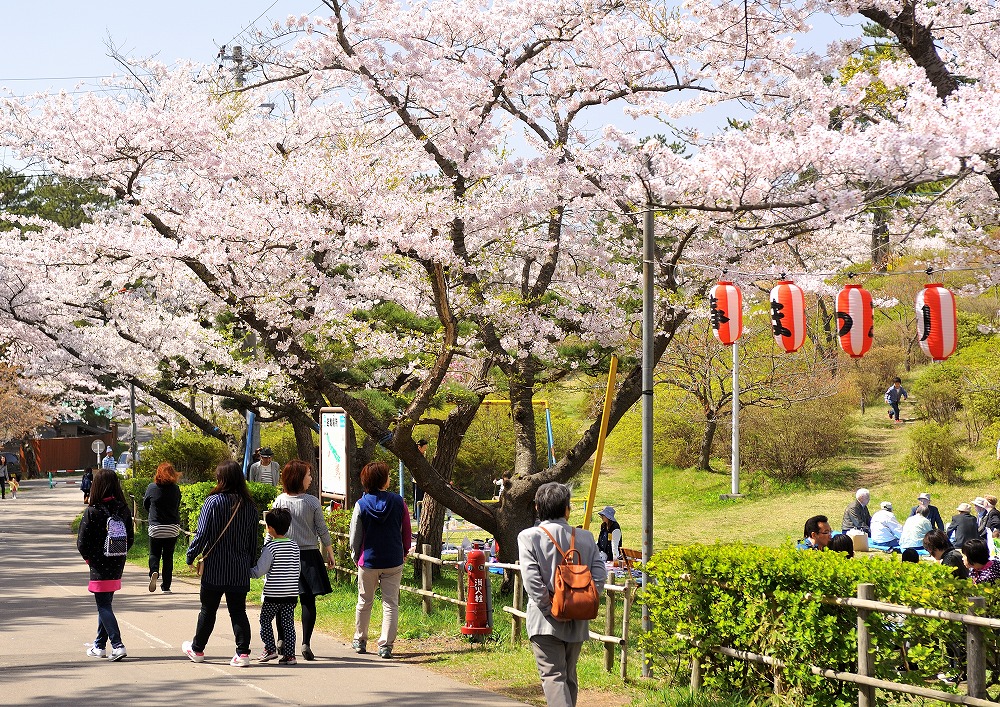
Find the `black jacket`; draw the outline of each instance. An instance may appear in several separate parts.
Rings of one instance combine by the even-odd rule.
[[[959,550],[966,540],[975,539],[980,538],[977,519],[968,513],[959,513],[954,515],[946,531],[950,535],[954,533],[952,543]]]
[[[126,557],[105,557],[104,552],[104,545],[107,534],[107,521],[112,513],[124,523],[127,535],[127,545],[130,549],[134,540],[134,530],[131,515],[126,506],[115,498],[109,498],[86,508],[79,528],[77,545],[82,558],[88,562],[90,569],[90,577],[92,581],[121,579]]]
[[[143,501],[143,506],[148,512],[148,520],[151,525],[180,525],[180,512],[181,492],[176,483],[169,483],[161,486],[151,482],[146,489]]]

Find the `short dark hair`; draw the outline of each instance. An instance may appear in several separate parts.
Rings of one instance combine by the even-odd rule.
[[[961,547],[962,552],[971,564],[975,564],[984,565],[989,562],[989,551],[984,540],[978,538],[966,540]]]
[[[286,534],[291,524],[291,514],[287,509],[278,507],[268,510],[265,514],[265,522],[267,526],[273,528],[276,534],[282,536]]]
[[[849,535],[841,534],[833,537],[827,547],[828,550],[839,552],[845,552],[849,558],[854,558],[854,545],[853,540]]]
[[[947,535],[942,530],[933,530],[926,533],[922,542],[924,549],[929,553],[933,555],[934,551],[940,551],[944,552],[952,548]]]
[[[901,378],[899,377],[895,377],[893,381],[895,383],[901,383]]]
[[[905,548],[902,553],[902,558],[901,558],[903,562],[918,563],[919,561],[919,554],[916,548]]]
[[[360,473],[360,479],[364,490],[368,493],[374,493],[383,489],[389,478],[389,472],[388,465],[384,462],[379,461],[366,464],[362,469]]]
[[[311,470],[311,466],[307,463],[298,459],[293,459],[286,463],[280,473],[280,478],[281,484],[285,493],[294,494],[301,493],[307,490],[304,485],[304,481],[307,474]]]
[[[566,485],[556,482],[549,482],[541,485],[535,493],[535,504],[538,517],[541,521],[554,520],[565,518],[567,509],[570,503],[571,492]]]
[[[422,438],[417,441],[417,446],[419,447],[423,446],[427,446],[429,443],[427,439]]]
[[[817,515],[810,518],[805,522],[803,538],[810,538],[813,533],[820,533],[819,523],[828,523],[828,518],[824,515]]]

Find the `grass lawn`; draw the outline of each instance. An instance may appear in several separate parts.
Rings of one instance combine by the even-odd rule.
[[[800,539],[804,522],[810,515],[827,514],[835,531],[840,528],[843,512],[859,486],[865,486],[873,492],[869,510],[874,512],[882,501],[892,501],[897,519],[904,522],[921,491],[930,493],[947,525],[958,504],[998,489],[994,475],[1000,468],[986,449],[972,458],[976,468],[960,483],[931,485],[903,471],[907,431],[913,423],[896,424],[888,420],[880,406],[856,417],[858,441],[848,455],[829,460],[804,481],[781,484],[753,474],[741,475],[741,500],[719,500],[731,490],[727,459],[723,473],[659,468],[654,470],[653,494],[654,547],[685,543],[742,542],[773,546]],[[598,484],[595,508],[614,505],[626,547],[641,548],[641,462],[637,448],[634,459],[607,459]],[[912,421],[916,414],[911,403],[903,402],[903,417]],[[582,503],[577,503],[571,523],[583,523]],[[574,495],[585,496],[589,475]],[[592,529],[598,526],[597,518],[591,520]]]

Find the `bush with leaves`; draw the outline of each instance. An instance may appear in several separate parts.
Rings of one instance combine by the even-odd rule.
[[[231,458],[231,451],[223,442],[195,431],[182,429],[174,433],[166,432],[153,438],[141,454],[136,475],[149,479],[153,477],[160,462],[169,460],[187,483],[213,480],[216,467],[221,461]]]
[[[217,483],[206,481],[192,484],[181,484],[181,504],[180,508],[181,524],[183,530],[192,533],[197,529],[198,518],[205,500]],[[270,508],[279,491],[277,487],[267,484],[248,482],[247,486],[254,504],[261,513]],[[261,533],[257,549],[263,544],[264,527],[261,525]]]
[[[910,429],[908,435],[908,449],[903,468],[912,474],[916,474],[929,483],[943,482],[954,483],[961,481],[964,473],[971,468],[970,461],[960,452],[961,439],[952,430],[950,426],[933,422],[917,424]]]
[[[809,665],[856,673],[857,649],[856,610],[823,602],[822,597],[856,597],[858,583],[873,583],[876,599],[887,602],[964,613],[969,611],[968,597],[982,593],[969,582],[953,578],[950,568],[930,563],[902,563],[894,556],[850,560],[838,553],[736,545],[677,546],[655,555],[647,567],[651,580],[645,594],[653,629],[641,639],[648,656],[663,667],[696,658],[701,663],[704,688],[750,699],[763,698],[774,692],[776,682],[781,684],[789,704],[817,707],[846,707],[857,703],[855,688],[811,674]],[[949,669],[945,646],[963,641],[962,625],[942,620],[872,613],[868,622],[873,638],[875,677],[918,685]],[[776,657],[785,667],[762,666],[717,655],[711,648],[724,646]]]
[[[807,477],[822,461],[835,457],[852,437],[851,405],[843,395],[829,398],[813,400],[795,404],[787,408],[746,408],[740,416],[741,462],[748,470],[759,471],[780,481],[788,481]]]

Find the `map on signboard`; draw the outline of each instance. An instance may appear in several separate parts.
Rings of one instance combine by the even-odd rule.
[[[320,416],[320,435],[321,453],[320,457],[321,481],[321,491],[325,494],[347,496],[347,468],[346,435],[347,415],[342,409],[322,410]]]

